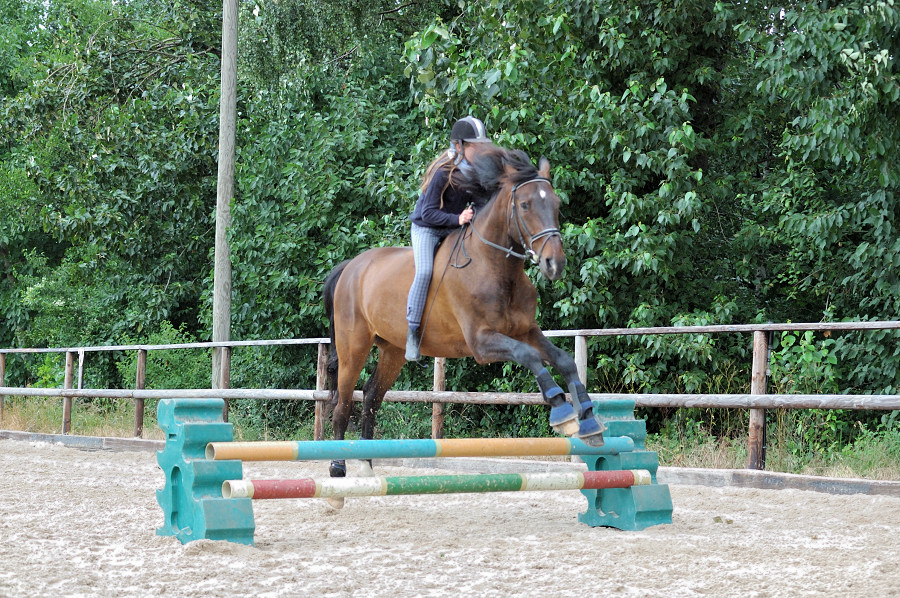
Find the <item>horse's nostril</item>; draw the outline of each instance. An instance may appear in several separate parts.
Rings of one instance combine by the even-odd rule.
[[[556,280],[560,278],[563,272],[565,263],[551,258],[544,258],[542,261],[542,270],[548,280]]]

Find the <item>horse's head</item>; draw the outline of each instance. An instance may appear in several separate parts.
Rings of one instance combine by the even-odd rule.
[[[512,164],[507,164],[507,173],[513,183],[511,190],[507,218],[510,238],[522,245],[527,253],[538,265],[543,275],[550,280],[557,280],[563,276],[566,263],[566,259],[561,240],[558,217],[560,201],[552,186],[550,179],[550,165],[548,160],[542,157],[535,175],[523,176],[523,172]]]
[[[550,162],[542,157],[536,169],[524,151],[504,151],[502,159],[502,174],[498,177],[497,204],[506,204],[506,227],[510,242],[522,248],[525,257],[529,257],[541,268],[541,273],[550,280],[561,279],[566,268],[566,257],[559,232],[559,198],[550,181]]]
[[[507,253],[523,259],[531,258],[540,268],[544,276],[553,281],[563,277],[566,261],[559,231],[558,214],[560,201],[551,184],[549,160],[541,158],[538,169],[534,167],[527,154],[518,150],[507,150],[494,144],[480,143],[467,147],[466,155],[473,167],[467,183],[484,194],[492,195],[493,199],[486,208],[496,214],[492,219],[496,226],[496,240],[505,245],[501,247],[482,237],[476,225],[475,231],[485,243]]]

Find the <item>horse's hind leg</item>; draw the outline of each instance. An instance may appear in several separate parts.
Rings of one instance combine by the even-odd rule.
[[[332,416],[332,424],[335,440],[343,440],[349,421],[355,387],[368,355],[373,339],[363,338],[360,334],[354,339],[349,338],[345,335],[336,335],[335,340],[339,366],[336,385],[337,399]],[[332,460],[329,466],[329,473],[331,477],[346,477],[346,462],[342,460]],[[326,497],[326,501],[335,509],[343,508],[345,501],[343,497]]]
[[[363,387],[363,401],[362,414],[360,418],[360,440],[370,440],[375,437],[375,419],[384,397],[394,384],[406,362],[402,349],[387,344],[378,339],[378,359],[375,365],[375,370]],[[372,470],[372,460],[358,461],[359,467],[353,470],[353,475],[361,477],[370,477],[376,475]]]
[[[335,440],[343,440],[349,422],[354,391],[361,372],[364,366],[374,339],[368,336],[356,335],[360,338],[350,339],[345,335],[336,337],[336,348],[339,366],[336,385],[337,399],[332,416],[332,424]],[[329,469],[331,477],[344,477],[346,473],[345,461],[341,460],[336,460],[331,462]]]
[[[377,413],[387,392],[393,385],[406,361],[403,349],[396,347],[378,339],[376,342],[379,349],[379,354],[375,370],[363,388],[363,403],[360,427],[360,439],[373,439]],[[371,468],[371,461],[366,461],[368,468],[363,470],[362,475],[373,475]]]
[[[406,362],[404,355],[404,349],[390,345],[378,338],[377,343],[379,350],[379,355],[374,373],[366,383],[363,390],[364,397],[361,421],[361,439],[373,439],[377,413],[387,392],[393,385]]]

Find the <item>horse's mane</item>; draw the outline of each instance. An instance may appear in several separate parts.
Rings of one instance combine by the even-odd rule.
[[[466,176],[465,184],[473,188],[478,188],[490,196],[494,195],[504,184],[509,183],[515,185],[539,176],[537,169],[523,150],[511,150],[492,144],[486,144],[479,147],[474,158],[469,159],[472,166]],[[508,173],[507,166],[512,167],[512,171]]]

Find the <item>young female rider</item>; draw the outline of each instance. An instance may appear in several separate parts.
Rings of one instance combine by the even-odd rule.
[[[472,187],[462,184],[470,165],[466,159],[466,144],[488,142],[482,121],[472,116],[468,116],[457,121],[452,127],[450,137],[450,148],[439,155],[429,166],[423,178],[420,195],[411,216],[411,235],[415,266],[415,276],[409,293],[407,307],[408,334],[405,358],[410,361],[417,361],[420,357],[419,347],[422,334],[421,324],[429,287],[433,272],[434,253],[439,242],[455,230],[471,221],[474,216],[472,205],[479,208],[488,198],[480,196]]]

